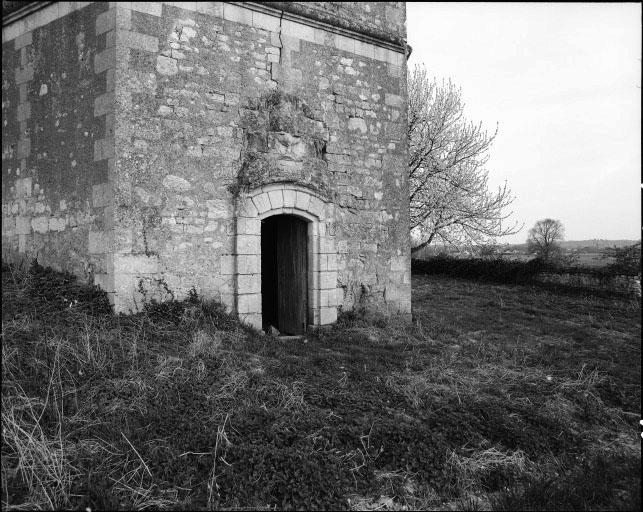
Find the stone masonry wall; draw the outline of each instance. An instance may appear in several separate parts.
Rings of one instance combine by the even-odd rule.
[[[116,4],[117,51],[121,51],[120,30],[129,32],[128,47],[117,59],[116,82],[122,97],[116,97],[115,250],[116,293],[126,306],[142,298],[131,292],[141,280],[151,295],[168,293],[183,297],[192,286],[204,296],[213,296],[237,310],[242,259],[235,244],[238,197],[274,182],[307,187],[336,206],[334,222],[323,224],[337,254],[337,281],[327,285],[341,292],[327,307],[370,303],[410,312],[410,266],[408,228],[408,197],[406,177],[406,65],[403,49],[398,52],[264,12],[229,3],[132,4],[131,10]],[[404,5],[393,5],[396,19],[404,20]]]
[[[101,236],[111,223],[110,198],[108,187],[108,156],[114,145],[105,142],[113,107],[103,95],[107,87],[105,73],[100,73],[100,55],[109,43],[104,35],[95,34],[95,19],[108,8],[105,4],[58,2],[3,28],[2,63],[2,259],[15,262],[37,258],[44,265],[72,272],[90,281],[107,275],[110,264],[108,252],[110,242]]]
[[[406,36],[404,2],[310,2],[263,2],[266,4],[285,11],[295,13],[316,20],[326,22],[338,27],[372,35],[386,42],[394,42],[398,44],[404,44]]]
[[[3,258],[38,257],[41,263],[71,271],[99,284],[113,296],[117,310],[136,309],[142,300],[184,296],[193,286],[203,296],[219,299],[257,324],[261,309],[258,236],[260,219],[278,213],[295,213],[307,219],[311,230],[310,277],[314,324],[333,322],[339,305],[348,308],[361,304],[410,313],[410,257],[406,163],[406,63],[403,43],[405,14],[403,2],[290,4],[283,12],[258,3],[197,2],[57,2],[3,27]]]
[[[641,289],[640,276],[633,276],[621,275],[600,277],[592,274],[574,273],[559,273],[543,272],[536,275],[536,280],[545,283],[552,283],[581,288],[612,292],[631,296],[641,297]]]

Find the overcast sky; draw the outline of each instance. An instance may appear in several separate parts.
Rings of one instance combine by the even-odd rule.
[[[547,217],[561,219],[566,229],[566,239],[640,239],[641,208],[641,4],[519,3],[409,3],[407,7],[408,41],[413,49],[408,68],[423,62],[430,76],[452,80],[461,87],[467,118],[493,130],[499,123],[499,134],[492,148],[489,163],[490,183],[494,188],[506,181],[516,197],[512,207],[515,219],[526,225],[522,232],[514,236],[501,238],[499,242],[524,242],[529,228],[539,219]]]

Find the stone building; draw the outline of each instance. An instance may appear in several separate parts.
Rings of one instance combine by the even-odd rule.
[[[339,308],[349,309],[357,305],[410,313],[410,252],[408,220],[405,6],[403,2],[108,2],[3,2],[2,55],[2,253],[5,261],[32,260],[76,275],[107,290],[118,312],[137,308],[143,300],[184,297],[193,287],[202,297],[218,299],[256,327],[274,326],[288,334],[336,321]]]

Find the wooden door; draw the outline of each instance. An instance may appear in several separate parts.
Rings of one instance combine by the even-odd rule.
[[[297,217],[286,214],[267,218],[262,226],[262,294],[264,326],[273,325],[283,334],[293,335],[305,333],[307,322],[308,299],[307,222]]]

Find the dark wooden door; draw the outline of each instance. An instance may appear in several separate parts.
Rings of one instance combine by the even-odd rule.
[[[293,335],[305,333],[307,322],[308,299],[307,292],[308,286],[307,223],[298,217],[287,215],[280,215],[266,219],[262,224],[262,294],[264,326],[273,325],[283,334]]]

